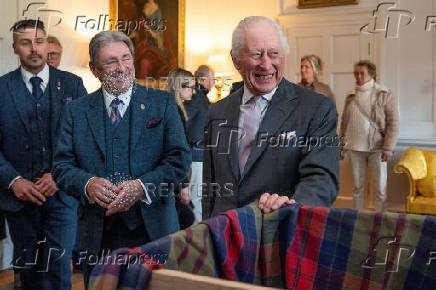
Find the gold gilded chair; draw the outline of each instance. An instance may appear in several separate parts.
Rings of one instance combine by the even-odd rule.
[[[406,173],[409,180],[409,193],[407,200],[406,211],[412,213],[436,214],[436,151],[432,151],[411,147],[406,150],[398,163],[394,166],[394,173]]]

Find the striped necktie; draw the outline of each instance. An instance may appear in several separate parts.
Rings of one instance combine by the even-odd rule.
[[[111,102],[110,106],[111,108],[111,112],[110,116],[113,127],[116,128],[118,127],[120,123],[122,118],[119,110],[118,106],[123,103],[120,99],[116,98]]]

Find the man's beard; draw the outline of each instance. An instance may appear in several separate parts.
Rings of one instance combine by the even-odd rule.
[[[127,70],[123,72],[115,72],[105,73],[103,76],[102,80],[102,85],[105,90],[109,93],[115,96],[117,96],[124,93],[131,87],[135,80],[135,76],[134,71],[131,70]],[[122,87],[118,86],[117,83],[121,79],[123,84]]]
[[[27,63],[26,61],[27,66],[33,68],[37,68],[42,66],[45,65],[46,61],[44,63],[42,55],[38,54],[34,53],[36,54],[32,54],[27,57]],[[38,57],[38,60],[36,60],[36,64],[34,58],[35,56]],[[43,62],[39,63],[39,61],[40,60]]]

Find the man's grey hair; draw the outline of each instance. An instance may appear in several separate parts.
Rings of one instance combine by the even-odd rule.
[[[200,65],[194,73],[194,76],[197,81],[198,79],[208,77],[211,72],[213,71],[211,67],[207,65]]]
[[[231,54],[232,58],[237,59],[240,57],[240,53],[244,46],[244,40],[243,34],[245,30],[254,26],[260,23],[265,23],[275,28],[279,35],[282,48],[284,54],[287,54],[289,51],[289,47],[286,36],[283,33],[279,25],[275,22],[269,18],[262,16],[249,16],[240,21],[235,29],[232,34],[232,43]]]
[[[98,60],[99,52],[101,46],[107,43],[114,42],[124,42],[129,49],[132,55],[134,54],[134,47],[132,42],[128,36],[122,32],[118,31],[102,31],[94,36],[90,41],[89,48],[90,62],[95,65],[98,64]]]

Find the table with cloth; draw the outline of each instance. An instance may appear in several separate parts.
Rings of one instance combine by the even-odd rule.
[[[146,289],[151,277],[152,271],[162,268],[244,282],[264,286],[293,289],[435,289],[436,285],[436,216],[395,213],[360,212],[349,209],[310,207],[297,204],[288,206],[269,214],[263,214],[253,202],[245,207],[230,211],[187,229],[133,249],[120,249],[100,261],[93,271],[89,285],[91,289]]]

